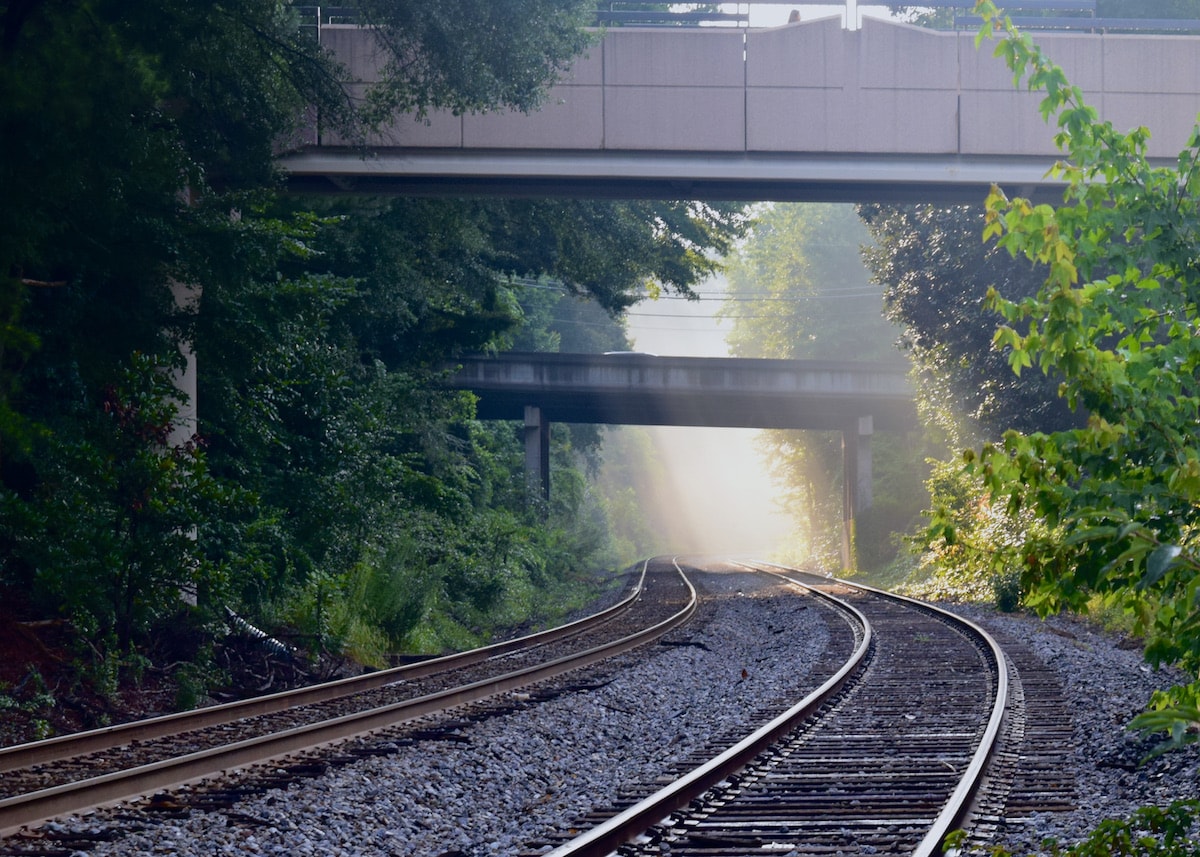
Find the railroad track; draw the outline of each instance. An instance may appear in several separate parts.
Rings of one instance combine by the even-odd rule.
[[[408,722],[510,692],[601,661],[657,638],[688,620],[696,608],[697,594],[676,563],[647,560],[629,595],[608,610],[556,629],[477,650],[294,691],[19,746],[0,749],[0,836],[6,836],[48,819],[212,777],[229,770],[276,760],[400,723]],[[302,776],[311,763],[290,764],[291,771]]]
[[[940,854],[946,834],[966,821],[1000,737],[1010,675],[1002,651],[980,627],[930,606],[872,590],[761,565],[762,569],[821,595],[832,603],[856,636],[854,651],[820,688],[765,723],[752,734],[698,765],[680,767],[662,778],[666,785],[641,799],[633,799],[570,825],[587,831],[573,838],[551,837],[530,844],[527,854],[545,857],[600,857],[617,851],[623,857],[664,854],[715,857],[761,853],[801,855],[846,854]]]

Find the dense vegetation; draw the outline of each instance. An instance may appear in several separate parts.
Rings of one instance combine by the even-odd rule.
[[[341,69],[307,36],[297,7],[271,0],[242,0],[231,7],[177,0],[0,0],[0,592],[10,610],[70,621],[95,675],[138,666],[148,655],[204,662],[203,639],[230,606],[273,630],[286,627],[315,648],[343,645],[369,661],[392,649],[431,650],[485,636],[493,622],[521,621],[561,594],[572,578],[641,553],[651,535],[627,490],[590,481],[600,435],[579,427],[556,427],[553,500],[545,507],[526,495],[515,428],[474,421],[470,397],[437,390],[444,364],[463,351],[492,348],[603,350],[626,346],[616,314],[653,286],[686,293],[741,238],[747,223],[736,205],[532,200],[299,199],[282,194],[272,161],[310,105],[325,125],[354,140],[395,111],[528,109],[585,44],[590,0],[359,2],[360,15],[380,28],[396,62],[364,101],[352,99]],[[842,207],[771,208],[741,251],[732,279],[734,291],[788,310],[738,322],[733,345],[741,356],[885,358],[892,336],[872,309],[843,328],[840,301],[874,303],[862,272],[830,247],[873,243],[868,260],[921,374],[923,411],[939,442],[970,451],[934,468],[932,520],[922,543],[929,569],[965,591],[993,582],[1037,610],[1082,609],[1098,600],[1124,612],[1147,640],[1149,659],[1200,672],[1200,472],[1196,270],[1200,132],[1170,170],[1148,165],[1143,130],[1122,134],[1103,122],[1031,40],[1004,25],[987,0],[979,5],[1014,76],[1044,93],[1043,114],[1058,124],[1069,191],[1058,208],[992,195],[983,209],[864,206],[868,237]],[[833,439],[776,434],[770,442],[811,557],[829,565],[840,474]],[[886,533],[906,525],[919,448],[876,439],[876,523],[861,522],[859,556],[865,566],[887,563]],[[1166,690],[1139,723],[1184,744],[1200,736],[1200,683]],[[1101,15],[1196,14],[1195,0],[1101,2]],[[183,404],[174,379],[191,351],[199,362],[197,401]],[[198,406],[198,426],[180,422],[180,404]]]
[[[1140,127],[1123,134],[1103,120],[1029,35],[1017,31],[990,0],[975,5],[984,20],[977,44],[992,35],[1017,84],[1043,93],[1041,116],[1054,125],[1062,159],[1052,171],[1068,183],[1062,205],[1051,206],[992,192],[982,209],[864,207],[863,214],[880,243],[872,267],[887,287],[890,316],[908,326],[907,341],[920,368],[924,412],[963,454],[935,466],[931,522],[918,541],[937,593],[980,594],[990,583],[1000,604],[1010,610],[1020,603],[1041,613],[1101,609],[1123,616],[1124,626],[1144,639],[1147,661],[1181,667],[1186,677],[1200,675],[1200,569],[1196,541],[1200,452],[1195,445],[1200,393],[1197,389],[1197,193],[1200,189],[1200,124],[1172,167],[1152,167],[1146,156],[1147,131]],[[1129,818],[1105,821],[1086,840],[1073,846],[1045,845],[1051,854],[1194,854],[1198,807],[1192,802],[1141,809]],[[1162,689],[1131,726],[1166,737],[1159,751],[1196,741],[1200,724],[1200,681]],[[1101,1],[1101,15],[1195,17],[1196,3],[1133,4]]]
[[[203,639],[231,607],[271,630],[285,629],[312,648],[342,647],[371,662],[396,649],[435,650],[485,637],[496,623],[518,622],[556,602],[579,575],[629,559],[642,545],[609,539],[609,503],[586,479],[599,434],[556,426],[553,499],[547,507],[526,495],[519,435],[513,426],[474,421],[471,397],[437,389],[445,364],[464,351],[509,347],[594,350],[627,347],[616,313],[655,285],[686,293],[744,229],[740,207],[686,203],[501,200],[303,199],[284,194],[271,160],[312,105],[326,125],[353,139],[397,110],[531,108],[590,37],[579,28],[594,7],[584,0],[363,2],[359,14],[378,26],[394,59],[381,85],[356,102],[339,66],[316,46],[297,7],[269,0],[236,3],[5,0],[0,12],[0,592],[23,615],[67,620],[85,639],[80,655],[111,670],[155,657],[204,660]],[[199,364],[196,401],[184,403],[174,381],[190,351]],[[198,425],[181,420],[181,404],[198,408]]]
[[[1020,33],[985,0],[976,7],[986,17],[982,36],[999,34],[997,51],[1019,82],[1044,93],[1041,115],[1055,124],[1063,157],[1053,172],[1068,183],[1061,206],[1051,206],[991,193],[982,213],[972,212],[990,246],[973,251],[958,239],[968,221],[962,212],[867,209],[872,226],[888,233],[875,267],[888,284],[892,310],[911,325],[913,352],[936,382],[926,392],[965,403],[973,421],[940,420],[952,438],[969,443],[965,454],[939,469],[931,521],[923,540],[927,560],[940,576],[969,586],[990,579],[1040,613],[1102,606],[1125,615],[1132,630],[1145,638],[1148,660],[1181,667],[1191,677],[1200,672],[1200,568],[1195,540],[1200,468],[1195,432],[1199,411],[1196,271],[1200,130],[1195,131],[1173,167],[1155,167],[1146,159],[1147,130],[1118,131],[1097,113],[1028,35]],[[1134,725],[1168,734],[1172,744],[1193,742],[1200,719],[1200,685],[1194,682],[1163,690]],[[983,397],[974,395],[981,333],[989,328],[996,350],[988,360],[1004,359],[1009,364],[1010,382],[982,384]],[[986,293],[975,287],[971,301],[938,301],[935,296],[960,283],[981,285],[991,279]],[[934,250],[955,247],[954,264],[938,267]],[[929,259],[917,275],[905,256]],[[923,308],[922,296],[933,299],[937,312]]]
[[[1194,333],[1197,321],[1196,225],[1200,220],[1200,125],[1173,167],[1152,167],[1146,157],[1147,130],[1120,132],[1105,122],[1027,36],[1018,33],[986,2],[980,4],[990,27],[1003,34],[997,50],[1018,78],[1045,92],[1041,111],[1058,122],[1058,141],[1066,157],[1054,170],[1069,183],[1064,204],[1056,208],[993,194],[988,198],[985,237],[995,237],[1002,248],[1047,265],[1047,277],[1035,296],[1015,301],[993,291],[987,300],[1006,320],[995,335],[1015,371],[1034,366],[1061,374],[1066,404],[1088,415],[1084,426],[1051,432],[1006,432],[1002,441],[966,456],[965,467],[1009,518],[1030,514],[1038,525],[997,556],[1020,571],[1027,604],[1041,610],[1080,609],[1097,596],[1127,612],[1147,641],[1147,657],[1154,663],[1177,664],[1194,677],[1200,670],[1200,562],[1196,557],[1196,511],[1200,506],[1200,453],[1194,440],[1200,401],[1196,383],[1200,346]],[[1141,725],[1154,728],[1170,725],[1175,742],[1195,741],[1200,682],[1165,690]],[[954,522],[938,515],[930,533],[944,542],[955,540]]]

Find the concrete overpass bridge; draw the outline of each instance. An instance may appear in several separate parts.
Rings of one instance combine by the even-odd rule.
[[[447,383],[453,388],[470,390],[478,396],[477,412],[480,418],[524,421],[526,472],[533,488],[549,495],[549,427],[551,422],[773,428],[841,431],[843,444],[843,558],[848,564],[850,539],[857,513],[871,506],[871,437],[874,431],[905,431],[918,427],[911,388],[904,365],[797,360],[667,357],[633,353],[610,354],[504,353],[495,357],[466,358]]]
[[[995,182],[1016,195],[1054,198],[1062,188],[1044,176],[1059,154],[1036,106],[1041,96],[1013,89],[1010,72],[967,32],[942,32],[868,18],[860,28],[844,29],[840,17],[769,28],[621,28],[608,31],[551,91],[543,109],[531,114],[500,112],[464,115],[435,111],[426,122],[403,116],[362,147],[314,129],[280,160],[294,190],[417,195],[557,196],[721,200],[978,202]],[[454,383],[480,394],[480,416],[525,420],[529,471],[544,490],[548,483],[546,436],[551,420],[816,428],[842,431],[845,451],[844,514],[849,529],[856,511],[870,504],[870,433],[901,425],[900,412],[912,413],[911,394],[900,372],[848,364],[768,367],[681,358],[507,355],[494,360],[466,362]],[[1200,107],[1200,36],[1069,32],[1038,32],[1037,39],[1105,119],[1121,129],[1144,125],[1152,132],[1148,155],[1169,164],[1188,141]],[[375,79],[383,56],[371,32],[351,25],[321,26],[319,37],[347,66],[363,91]]]
[[[1022,195],[1037,196],[1058,190],[1043,175],[1056,158],[1053,133],[1037,112],[1038,95],[1014,90],[1010,74],[986,45],[976,51],[973,33],[937,31],[870,18],[857,29],[843,29],[840,17],[769,28],[615,28],[576,63],[536,113],[433,114],[425,122],[402,117],[371,141],[367,152],[313,129],[281,162],[295,189],[441,195],[486,194],[688,199],[850,201],[870,200],[979,201],[994,181]],[[1150,155],[1171,160],[1185,145],[1200,107],[1200,36],[1064,32],[1039,32],[1035,37],[1104,117],[1121,129],[1144,125],[1151,130]],[[346,24],[321,27],[320,40],[345,62],[362,89],[375,78],[382,58],[371,31]]]

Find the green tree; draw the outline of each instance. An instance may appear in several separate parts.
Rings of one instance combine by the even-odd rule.
[[[358,111],[342,73],[308,35],[300,6],[249,0],[232,9],[197,3],[0,1],[0,565],[3,583],[34,592],[44,609],[61,610],[126,650],[179,606],[181,591],[196,591],[203,609],[231,600],[265,621],[273,614],[318,639],[349,638],[367,655],[398,643],[431,648],[468,642],[471,627],[486,633],[489,612],[526,608],[557,583],[552,572],[606,561],[601,505],[585,480],[597,434],[555,430],[556,498],[547,511],[526,505],[518,429],[474,422],[469,396],[439,391],[436,381],[455,355],[518,340],[608,342],[617,326],[589,339],[567,324],[574,311],[534,312],[521,282],[551,279],[611,315],[653,286],[686,292],[741,232],[741,207],[682,202],[443,200],[299,200],[278,195],[271,159],[309,107],[350,138],[396,111],[531,109],[557,74],[591,37],[578,28],[592,8],[587,2],[371,2],[357,7],[398,57]],[[198,354],[201,436],[175,450],[164,446],[173,401],[166,378],[181,362],[181,342]],[[127,429],[110,411],[137,379],[137,413],[153,416],[154,431]],[[78,556],[89,543],[110,546],[84,561]],[[172,287],[190,288],[192,301],[177,305]]]
[[[391,420],[399,409],[429,407],[425,397],[346,345],[344,313],[362,293],[356,281],[311,266],[312,217],[269,214],[264,206],[274,187],[273,154],[310,105],[318,107],[323,121],[352,135],[376,115],[355,115],[341,71],[304,32],[298,8],[265,0],[246,0],[232,9],[209,4],[0,1],[0,505],[0,559],[5,583],[26,589],[126,648],[153,620],[178,606],[180,590],[198,589],[202,601],[223,599],[222,579],[236,579],[244,592],[273,564],[346,555],[351,537],[382,522],[378,490],[359,508],[352,503],[357,488],[387,480],[422,435],[410,428],[398,454]],[[381,4],[372,12],[395,43],[422,60],[387,77],[380,100],[422,108],[480,109],[485,103],[526,109],[588,37],[574,27],[585,4],[544,3],[535,16],[522,14],[531,5],[464,2]],[[209,453],[196,441],[174,450],[163,446],[172,401],[165,374],[180,364],[180,342],[192,342],[209,362],[201,371],[213,416],[249,419],[230,454],[231,433],[216,419]],[[511,322],[508,313],[490,305],[482,271],[461,292],[461,306],[440,302],[442,334],[432,322],[426,363],[442,341],[480,343]],[[241,497],[243,489],[284,493],[289,481],[313,489],[282,504],[212,503],[212,496]],[[243,359],[252,384],[236,390],[224,359]],[[133,429],[111,414],[132,406],[156,430]],[[74,550],[107,531],[109,547],[84,562]],[[356,510],[344,523],[305,530],[297,521],[325,521],[339,508]],[[204,300],[187,308],[175,304],[172,284],[186,284]],[[430,487],[429,473],[408,467],[406,484]],[[137,399],[110,394],[133,383],[137,379]],[[434,407],[462,419],[454,402]],[[369,344],[387,358],[383,336]],[[343,506],[319,506],[329,497],[342,497]],[[280,538],[297,540],[276,553]]]
[[[528,112],[541,104],[547,88],[594,39],[585,29],[594,22],[595,7],[590,0],[452,0],[433,4],[403,0],[363,0],[355,5],[361,23],[374,27],[387,56],[379,84],[368,93],[368,121],[384,122],[400,112],[423,115],[432,108],[446,108],[458,113],[487,111],[502,106]]]
[[[1195,131],[1174,167],[1154,167],[1145,156],[1148,133],[1143,127],[1122,134],[1103,121],[1028,35],[1020,33],[986,0],[976,6],[986,20],[979,39],[998,32],[997,51],[1019,80],[1044,93],[1042,115],[1055,121],[1064,158],[1053,171],[1069,183],[1061,206],[1038,205],[994,191],[988,198],[986,235],[1008,251],[1045,264],[1048,275],[1037,295],[1015,301],[993,292],[988,301],[1007,321],[995,333],[1015,371],[1033,367],[1063,375],[1062,393],[1069,406],[1087,412],[1086,426],[1046,433],[1008,431],[1001,442],[966,456],[966,473],[980,480],[993,505],[1011,518],[1030,514],[1040,526],[1000,552],[1010,568],[1019,568],[1028,604],[1042,612],[1083,608],[1096,595],[1132,614],[1151,662],[1178,664],[1194,676],[1200,667],[1200,624],[1196,528],[1200,497],[1200,454],[1194,440],[1200,402],[1196,379],[1200,358],[1200,340],[1194,335],[1200,284],[1194,265],[1200,184],[1200,129]],[[1196,721],[1200,684],[1172,688],[1156,700],[1162,711],[1141,722],[1156,727],[1174,719],[1176,739],[1191,740],[1184,721]],[[952,520],[938,516],[929,533],[947,543],[956,539]]]
[[[1015,299],[1034,293],[1044,277],[1045,269],[980,241],[984,220],[983,207],[873,204],[858,208],[874,240],[865,255],[875,279],[883,285],[887,317],[903,330],[901,342],[917,366],[918,404],[925,425],[935,427],[950,446],[960,448],[998,437],[1006,430],[1047,431],[1070,426],[1076,419],[1056,393],[1060,379],[1053,374],[1029,373],[1018,376],[1009,371],[1006,356],[991,345],[999,315],[983,305],[989,286]]]
[[[525,200],[515,199],[486,203],[487,219],[496,253],[491,264],[520,276],[540,271],[553,277],[572,293],[587,295],[612,312],[626,309],[655,289],[690,295],[694,286],[718,268],[751,224],[743,204],[694,201]]]

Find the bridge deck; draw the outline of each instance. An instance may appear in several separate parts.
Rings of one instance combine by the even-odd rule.
[[[907,367],[869,363],[719,358],[658,357],[650,355],[521,354],[507,353],[495,357],[467,359],[449,383],[456,388],[473,390],[479,397],[478,414],[483,419],[523,420],[525,405],[539,406],[545,419],[554,422],[843,430],[869,415],[876,430],[907,430],[917,427],[912,388],[907,377]]]
[[[299,150],[281,160],[297,188],[455,194],[475,192],[766,199],[979,199],[992,181],[1029,196],[1047,186],[1043,175],[1055,159],[1054,128],[1041,121],[1037,94],[1014,89],[1010,74],[986,45],[976,51],[972,33],[941,32],[869,18],[859,30],[844,30],[836,17],[773,28],[616,28],[575,65],[540,110],[530,115],[502,112],[458,116],[436,112],[425,122],[402,118],[372,141],[370,158],[337,137],[310,135]],[[1101,114],[1121,129],[1145,124],[1152,132],[1149,155],[1170,160],[1186,145],[1200,107],[1200,36],[1047,32],[1036,37]],[[381,57],[370,32],[356,27],[323,27],[321,37],[365,86],[375,78]]]

